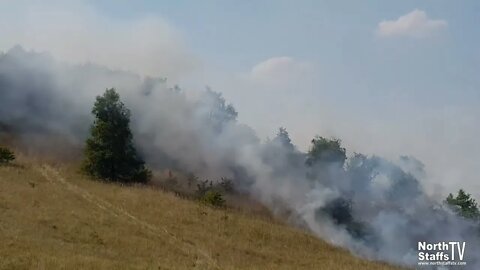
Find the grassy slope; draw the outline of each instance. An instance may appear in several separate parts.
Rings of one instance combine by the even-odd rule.
[[[0,269],[214,269],[394,269],[390,266],[359,259],[308,234],[284,225],[272,223],[260,218],[238,213],[232,210],[217,210],[147,187],[127,187],[91,181],[78,174],[71,168],[56,168],[42,165],[38,162],[25,162],[20,166],[0,166]]]

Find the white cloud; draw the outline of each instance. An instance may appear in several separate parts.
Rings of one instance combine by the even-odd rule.
[[[51,52],[55,57],[64,61],[77,63],[92,62],[105,65],[114,69],[130,70],[144,75],[161,76],[176,79],[193,71],[199,63],[197,58],[193,56],[185,45],[181,36],[175,28],[162,18],[157,16],[146,17],[127,20],[115,19],[104,16],[90,6],[75,1],[73,2],[57,2],[47,7],[41,5],[21,2],[16,7],[6,7],[0,11],[0,32],[2,36],[0,43],[0,49],[6,50],[17,44],[19,44],[28,49]],[[9,8],[14,9],[16,16],[10,16]]]
[[[275,86],[282,85],[287,86],[293,83],[301,83],[301,80],[309,77],[313,71],[313,65],[307,62],[297,60],[291,57],[282,56],[284,57],[276,57],[270,58],[255,65],[251,70],[250,75],[250,79],[255,82],[258,83]]]
[[[434,20],[429,18],[425,12],[421,10],[416,9],[411,12],[405,15],[401,16],[396,20],[385,20],[379,23],[377,29],[377,34],[382,37],[411,37],[420,38],[429,36],[438,32],[443,29],[449,24],[444,20]]]

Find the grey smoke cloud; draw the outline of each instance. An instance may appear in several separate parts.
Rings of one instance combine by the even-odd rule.
[[[367,99],[358,103],[333,97],[338,88],[329,89],[324,84],[325,70],[329,69],[328,63],[319,63],[282,55],[267,57],[240,74],[214,70],[193,53],[193,46],[187,46],[182,31],[160,16],[147,16],[117,19],[101,13],[85,1],[8,1],[0,10],[0,49],[6,50],[20,43],[28,49],[51,52],[56,59],[63,62],[87,64],[93,62],[115,70],[132,71],[143,76],[166,76],[170,82],[177,82],[195,89],[200,85],[208,84],[220,89],[229,100],[234,101],[240,112],[239,121],[249,124],[261,138],[271,135],[273,130],[279,126],[289,126],[293,140],[304,150],[308,147],[308,141],[317,133],[342,138],[348,149],[371,154],[380,154],[392,159],[401,154],[413,155],[422,160],[429,170],[423,183],[428,193],[441,198],[453,189],[464,188],[480,197],[480,185],[477,180],[477,165],[479,160],[476,154],[480,149],[476,139],[480,134],[480,130],[475,123],[479,122],[479,109],[464,105],[447,107],[442,105],[430,110],[417,105],[412,109],[404,107],[405,103],[398,103],[393,90],[392,100],[384,99],[376,103],[371,103],[378,93],[366,91]],[[430,26],[432,19],[417,20],[406,21],[409,26],[419,23]],[[109,87],[108,83],[102,83],[101,88]],[[88,94],[81,92],[82,98],[87,98]],[[96,89],[92,84],[88,89]],[[377,89],[382,92],[389,89]]]
[[[175,80],[192,72],[198,68],[201,62],[186,46],[180,31],[163,18],[156,16],[149,16],[124,20],[117,20],[103,15],[83,1],[22,1],[12,2],[8,5],[3,5],[0,14],[0,32],[2,36],[0,43],[0,48],[6,50],[17,44],[22,44],[25,48],[50,52],[60,60],[72,63],[83,63],[94,62],[117,70],[134,71],[142,75],[157,76],[166,76],[170,79]]]

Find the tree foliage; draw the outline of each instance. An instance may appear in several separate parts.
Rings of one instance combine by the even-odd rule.
[[[0,147],[0,164],[7,164],[15,160],[15,156],[13,152],[7,148],[3,147]]]
[[[352,207],[353,202],[347,199],[339,197],[327,203],[324,207],[317,209],[316,213],[315,213],[317,217],[325,216],[329,217],[334,224],[339,225],[344,227],[351,236],[357,239],[365,238],[369,237],[370,233],[364,223],[359,222],[353,217],[352,212],[353,212]]]
[[[451,192],[445,200],[446,204],[450,206],[456,213],[463,217],[470,219],[480,219],[480,213],[477,202],[472,198],[471,194],[466,193],[462,188],[458,192],[455,198]]]
[[[130,120],[130,112],[120,100],[119,94],[113,89],[107,89],[103,96],[97,96],[92,112],[96,118],[91,128],[91,136],[86,140],[85,157],[83,168],[85,172],[94,177],[111,181],[115,181],[127,183],[132,182],[147,182],[151,176],[151,172],[145,168],[145,163],[137,153],[132,141],[133,137],[129,126]]]
[[[282,146],[286,148],[287,150],[292,151],[296,148],[295,147],[292,143],[288,132],[287,132],[286,128],[282,127],[280,127],[278,132],[272,142]]]
[[[203,94],[198,104],[201,109],[201,113],[205,115],[207,124],[217,132],[221,132],[227,123],[231,123],[236,121],[238,113],[235,109],[232,104],[227,104],[225,99],[222,94],[211,90],[209,87]]]
[[[338,139],[329,139],[319,136],[317,136],[311,141],[312,145],[308,153],[307,161],[307,165],[311,166],[315,164],[337,164],[342,168],[344,164],[346,159],[346,152],[345,148],[341,147],[341,141]]]

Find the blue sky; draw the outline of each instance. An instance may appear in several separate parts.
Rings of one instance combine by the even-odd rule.
[[[95,61],[113,68],[129,69],[145,75],[167,76],[172,84],[177,83],[187,89],[200,89],[208,85],[220,92],[239,110],[239,120],[253,127],[261,138],[272,137],[279,126],[285,126],[300,149],[307,149],[309,140],[316,134],[341,137],[349,150],[371,154],[376,153],[393,159],[400,155],[414,155],[425,163],[430,172],[429,183],[433,188],[439,183],[448,188],[467,187],[480,194],[477,169],[479,163],[480,109],[480,1],[184,1],[21,1],[0,1],[0,49],[5,50],[18,43],[29,49],[49,51],[60,59],[73,62]]]
[[[480,5],[477,1],[464,1],[460,3],[449,1],[371,1],[366,2],[350,1],[89,1],[104,14],[122,20],[128,20],[152,14],[161,16],[176,26],[183,34],[188,43],[194,46],[194,50],[216,64],[233,68],[246,68],[257,63],[259,59],[267,58],[273,55],[288,55],[320,61],[341,62],[343,58],[353,54],[358,58],[358,53],[363,52],[367,58],[377,51],[371,34],[380,20],[395,19],[416,9],[425,10],[430,18],[447,20],[449,30],[445,33],[445,42],[434,51],[462,48],[454,54],[465,60],[470,57],[464,49],[478,47],[480,30],[476,27]],[[424,49],[430,47],[430,42],[417,49]]]
[[[101,13],[119,20],[129,20],[148,15],[160,16],[176,27],[192,51],[211,67],[232,73],[245,71],[262,61],[273,57],[286,56],[316,64],[321,71],[322,86],[331,92],[332,98],[354,103],[368,94],[369,98],[361,101],[377,104],[386,101],[403,102],[413,105],[431,107],[438,103],[460,105],[476,103],[479,98],[479,91],[475,89],[480,83],[477,75],[480,59],[480,31],[479,24],[480,3],[476,1],[464,1],[460,3],[449,1],[397,1],[393,2],[377,1],[362,2],[354,1],[131,1],[90,1]],[[424,11],[431,20],[445,20],[448,26],[435,36],[426,38],[377,38],[373,32],[382,20],[394,20],[416,9]]]

